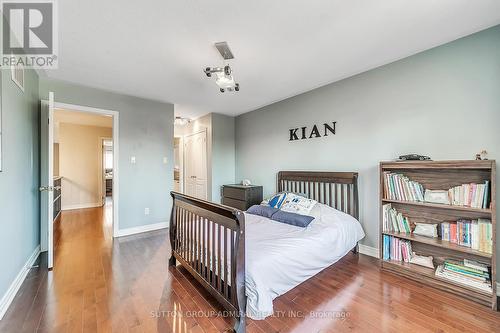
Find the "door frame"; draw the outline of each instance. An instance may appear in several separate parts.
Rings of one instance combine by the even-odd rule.
[[[105,183],[106,183],[105,177],[105,173],[104,146],[104,141],[113,141],[113,137],[105,137],[103,136],[99,138],[99,142],[100,148],[99,155],[100,155],[98,159],[100,163],[99,167],[101,172],[99,178],[100,182],[99,191],[102,203],[105,204],[106,192],[106,187]],[[114,160],[114,155],[113,158]]]
[[[113,148],[113,198],[112,196],[113,204],[113,216],[112,220],[113,228],[113,238],[119,237],[119,183],[120,185],[119,176],[119,112],[114,110],[104,109],[80,105],[64,103],[54,101],[54,109],[64,109],[68,111],[72,111],[90,113],[102,115],[112,116],[113,124],[112,132]]]
[[[174,135],[174,139],[175,138],[179,139],[179,160],[180,158],[179,165],[179,183],[180,187],[179,191],[184,194],[184,136],[182,135]],[[175,155],[174,157],[174,170],[175,168]]]
[[[193,136],[201,133],[205,133],[205,151],[206,159],[205,163],[206,163],[205,167],[206,187],[206,199],[211,201],[211,176],[209,177],[209,158],[208,153],[209,155],[208,148],[208,132],[206,128],[187,134],[183,136],[182,140],[183,148],[182,146],[183,172],[182,170],[183,176],[183,185],[182,183],[183,190],[182,194],[186,188],[185,180],[186,182],[185,172],[186,158],[185,154],[186,150],[184,146],[187,137]]]

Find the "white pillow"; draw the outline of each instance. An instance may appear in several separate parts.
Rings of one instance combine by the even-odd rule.
[[[285,201],[282,205],[280,209],[287,212],[290,212],[302,215],[309,215],[314,206],[317,204],[317,201],[310,199],[304,197],[293,193],[288,193]]]
[[[307,198],[301,195],[290,192],[281,192],[269,198],[264,200],[261,204],[273,207],[288,212],[304,215],[309,215],[314,206],[316,205],[317,201]]]

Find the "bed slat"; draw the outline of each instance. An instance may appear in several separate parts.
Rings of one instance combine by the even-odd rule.
[[[228,280],[228,238],[227,236],[229,231],[230,230],[225,228],[224,231],[224,280],[225,284],[224,285],[224,296],[227,300],[228,299],[229,291],[229,286],[227,282]]]
[[[285,191],[291,191],[303,193],[310,198],[344,212],[358,218],[359,210],[357,180],[358,174],[354,172],[318,172],[296,171],[281,171],[278,175],[278,192]],[[290,182],[293,184],[291,187]]]

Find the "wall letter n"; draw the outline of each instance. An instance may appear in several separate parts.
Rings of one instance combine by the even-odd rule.
[[[329,124],[325,123],[324,124],[324,136],[328,136],[328,132],[330,132],[335,135],[335,128],[336,122],[332,122],[333,127],[329,126]]]

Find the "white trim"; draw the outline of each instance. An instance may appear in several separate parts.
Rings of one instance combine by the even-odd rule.
[[[54,93],[49,91],[48,112],[48,159],[48,187],[53,188],[54,183],[53,162],[54,152],[53,148],[54,138]],[[48,235],[48,240],[47,244],[48,248],[47,255],[47,265],[48,269],[52,269],[54,260],[54,245],[53,224],[54,218],[53,214],[54,204],[54,193],[52,189],[47,192],[48,198],[47,214],[48,213],[47,219],[48,229],[47,227]]]
[[[111,137],[105,137],[101,136],[100,138],[99,136],[99,154],[98,158],[99,162],[99,171],[100,169],[99,176],[99,197],[102,202],[103,206],[105,204],[106,194],[105,178],[105,174],[104,147],[104,141],[111,141],[114,139]]]
[[[135,227],[119,230],[118,234],[114,237],[120,237],[132,235],[146,232],[158,230],[168,228],[169,224],[168,222],[159,222],[161,223],[152,224],[141,226]]]
[[[119,112],[114,110],[110,110],[78,105],[56,102],[55,103],[55,107],[59,109],[63,109],[76,111],[93,113],[103,115],[108,115],[113,117],[113,133],[112,137],[113,143],[113,214],[113,237],[119,237],[120,230],[119,229],[119,158]]]
[[[496,287],[497,292],[497,296],[500,296],[500,282],[496,282],[497,288]]]
[[[358,244],[359,253],[373,257],[378,258],[379,258],[379,250],[376,248],[372,247],[362,244]]]
[[[175,138],[179,139],[179,160],[180,158],[179,165],[179,191],[180,193],[184,193],[184,136],[182,135],[174,135],[174,140]],[[175,167],[175,157],[174,155],[173,159],[174,169]]]
[[[29,272],[31,268],[40,254],[40,245],[38,245],[33,252],[24,265],[3,296],[0,301],[0,321],[2,319],[12,302]]]
[[[97,203],[87,203],[81,204],[67,205],[62,207],[61,210],[64,211],[79,209],[84,209],[91,208],[102,207],[103,205],[103,204],[99,202]]]

